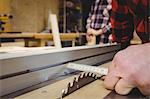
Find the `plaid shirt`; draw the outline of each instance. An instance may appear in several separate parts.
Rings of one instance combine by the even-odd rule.
[[[112,27],[112,33],[114,41],[121,42],[121,43],[128,42],[133,38],[133,33],[135,29],[137,33],[141,39],[143,43],[148,42],[149,36],[148,31],[146,31],[147,25],[144,24],[148,24],[145,22],[148,22],[148,0],[113,0],[112,3],[111,23]]]
[[[87,20],[87,24],[86,27],[87,29],[90,28],[97,30],[99,29],[103,29],[104,33],[105,34],[100,35],[100,42],[104,43],[104,40],[107,39],[108,39],[110,33],[111,23],[110,25],[110,20],[111,4],[111,0],[95,0],[95,2],[92,6],[91,9],[91,13],[90,11],[89,16]]]

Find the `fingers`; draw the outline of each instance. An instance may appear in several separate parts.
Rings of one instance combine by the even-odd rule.
[[[113,90],[116,84],[119,80],[119,77],[115,76],[118,75],[116,73],[115,64],[114,59],[109,67],[108,73],[104,81],[104,84],[107,89],[109,89]]]
[[[91,42],[93,37],[94,36],[91,28],[90,27],[87,31],[86,38],[88,42]]]
[[[91,35],[91,37],[95,35],[92,33],[87,33],[87,37],[88,35],[90,37]]]
[[[150,95],[150,89],[148,88],[139,88],[140,92],[144,95]]]
[[[120,79],[117,83],[115,87],[115,91],[119,94],[123,95],[127,95],[135,86],[134,86],[126,80],[122,79]]]
[[[87,35],[92,36],[90,35],[94,35],[94,31],[96,31],[90,28],[87,30]]]
[[[87,31],[87,34],[90,36],[94,36],[98,35],[98,30],[94,30],[96,29],[89,28]]]
[[[116,84],[119,80],[119,77],[117,77],[115,72],[114,71],[110,71],[112,72],[109,72],[104,81],[104,84],[107,89],[115,90],[114,89]]]
[[[111,64],[108,69],[108,72],[110,72],[114,69],[115,69],[116,66],[114,60],[112,60]]]
[[[123,79],[121,79],[118,75],[119,73],[116,67],[116,66],[114,59],[109,67],[109,72],[105,79],[104,84],[107,89],[115,90],[113,89],[115,89],[118,94],[125,95],[129,93],[134,87],[133,85]]]
[[[150,85],[147,85],[143,87],[139,87],[139,89],[143,95],[150,95]]]
[[[88,42],[92,41],[93,37],[92,35],[88,35],[87,33],[86,37],[87,41],[90,41]]]

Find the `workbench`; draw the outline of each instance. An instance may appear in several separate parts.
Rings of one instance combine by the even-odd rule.
[[[39,34],[34,34],[34,38],[38,40],[39,40],[39,44],[41,44],[38,46],[45,46],[46,41],[49,41],[47,40],[52,41],[53,41],[53,36],[54,35],[45,33],[41,33]],[[60,33],[60,37],[61,41],[72,41],[72,46],[75,46],[76,37],[77,39],[79,37],[79,33]]]
[[[35,36],[33,35],[37,33],[0,33],[0,38],[15,38],[13,39],[17,38],[15,39],[20,38],[33,38]]]
[[[31,41],[35,41],[38,42],[38,46],[45,46],[46,41],[53,41],[53,35],[49,33],[1,33],[0,35],[0,39],[24,39],[25,43],[26,48],[27,47],[29,46],[29,42]],[[81,33],[60,33],[60,37],[62,41],[72,41],[72,46],[75,46],[75,42],[76,38],[77,38],[82,34],[83,36],[83,33],[79,34]]]

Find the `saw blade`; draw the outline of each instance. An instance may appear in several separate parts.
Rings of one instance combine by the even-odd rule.
[[[98,75],[93,73],[85,73],[85,72],[81,74],[77,77],[75,77],[72,83],[69,82],[66,89],[62,90],[62,98],[70,94],[84,86],[90,83],[103,77],[102,75]]]
[[[73,63],[69,63],[65,66],[68,68],[77,70],[86,72],[90,72],[102,75],[107,75],[108,73],[108,68],[101,67],[97,67],[88,65],[80,64]]]

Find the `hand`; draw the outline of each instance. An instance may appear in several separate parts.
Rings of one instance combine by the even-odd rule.
[[[103,30],[102,29],[96,30],[95,30],[91,28],[90,27],[87,31],[86,40],[87,38],[88,44],[86,45],[95,45],[96,43],[96,36],[102,34],[103,32]]]
[[[109,72],[105,79],[104,83],[106,87],[107,88],[112,90],[115,89],[115,91],[119,94],[125,95],[129,93],[134,87],[136,87],[145,95],[150,95],[150,43],[146,43],[148,44],[138,45],[136,45],[128,47],[128,48],[117,53],[114,58],[110,67],[109,68]]]
[[[87,45],[95,45],[96,43],[96,36],[92,35],[86,35],[87,43]]]
[[[87,35],[88,35],[92,36],[91,35],[95,36],[103,34],[103,30],[101,29],[97,30],[90,28],[87,30]]]

